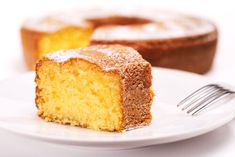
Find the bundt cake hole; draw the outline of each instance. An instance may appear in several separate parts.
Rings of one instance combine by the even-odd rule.
[[[96,27],[111,25],[138,25],[147,24],[152,22],[151,20],[144,18],[136,17],[132,17],[116,16],[108,16],[110,17],[96,18],[92,18],[85,20],[91,23]]]

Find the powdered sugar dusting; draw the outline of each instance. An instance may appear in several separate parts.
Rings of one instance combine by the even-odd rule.
[[[203,19],[173,12],[162,11],[152,10],[143,10],[141,11],[133,9],[114,9],[116,10],[108,9],[93,9],[88,10],[84,10],[72,11],[64,13],[60,13],[52,15],[38,19],[32,19],[27,21],[24,26],[25,27],[38,30],[38,31],[53,32],[67,26],[88,27],[92,27],[93,24],[86,19],[94,18],[102,18],[114,16],[131,17],[135,17],[149,20],[153,22],[147,24],[135,25],[122,25],[102,26],[96,29],[93,34],[92,39],[97,40],[125,40],[156,39],[160,39],[180,37],[191,36],[198,35],[214,31],[216,29],[214,25],[208,21]]]
[[[148,62],[144,60],[140,54],[132,48],[118,45],[98,45],[96,46],[91,46],[86,48],[82,48],[70,50],[65,50],[59,51],[45,55],[44,57],[50,60],[52,60],[56,62],[61,63],[65,62],[73,58],[83,59],[92,63],[94,63],[101,67],[102,69],[107,71],[114,70],[119,70],[122,74],[122,70],[124,70],[126,66],[130,65],[131,64],[149,64]]]
[[[96,29],[91,39],[98,40],[134,40],[159,39],[163,39],[172,38],[183,37],[199,35],[201,34],[208,33],[215,31],[215,29],[214,25],[206,21],[199,19],[195,20],[195,18],[185,17],[181,16],[174,19],[173,17],[169,18],[170,17],[165,17],[165,19],[160,18],[162,19],[156,21],[152,23],[146,24],[139,26],[104,26]]]

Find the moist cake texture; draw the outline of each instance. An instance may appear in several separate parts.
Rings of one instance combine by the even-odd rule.
[[[150,63],[144,60],[138,52],[129,47],[117,45],[99,45],[86,48],[60,51],[48,54],[42,57],[36,65],[36,76],[35,80],[36,84],[36,105],[38,109],[38,115],[47,121],[74,125],[89,128],[96,130],[118,131],[118,132],[133,128],[139,127],[147,125],[151,122],[151,115],[150,111],[153,98],[151,67]]]

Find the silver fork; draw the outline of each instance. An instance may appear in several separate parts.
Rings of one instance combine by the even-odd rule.
[[[233,97],[235,94],[235,92],[229,89],[223,87],[217,84],[209,84],[207,85],[202,87],[191,94],[177,104],[177,107],[180,107],[182,111],[186,111],[187,114],[193,115],[193,116],[198,114],[200,112],[205,109],[209,106],[217,102],[222,99],[232,95]]]

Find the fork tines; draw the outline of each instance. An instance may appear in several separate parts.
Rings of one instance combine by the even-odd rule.
[[[211,84],[204,86],[197,90],[181,101],[177,106],[178,107],[182,107],[181,109],[187,113],[193,115],[195,115],[200,112],[208,106],[215,103],[216,102],[229,95],[234,94],[234,92],[221,86],[217,84]]]

